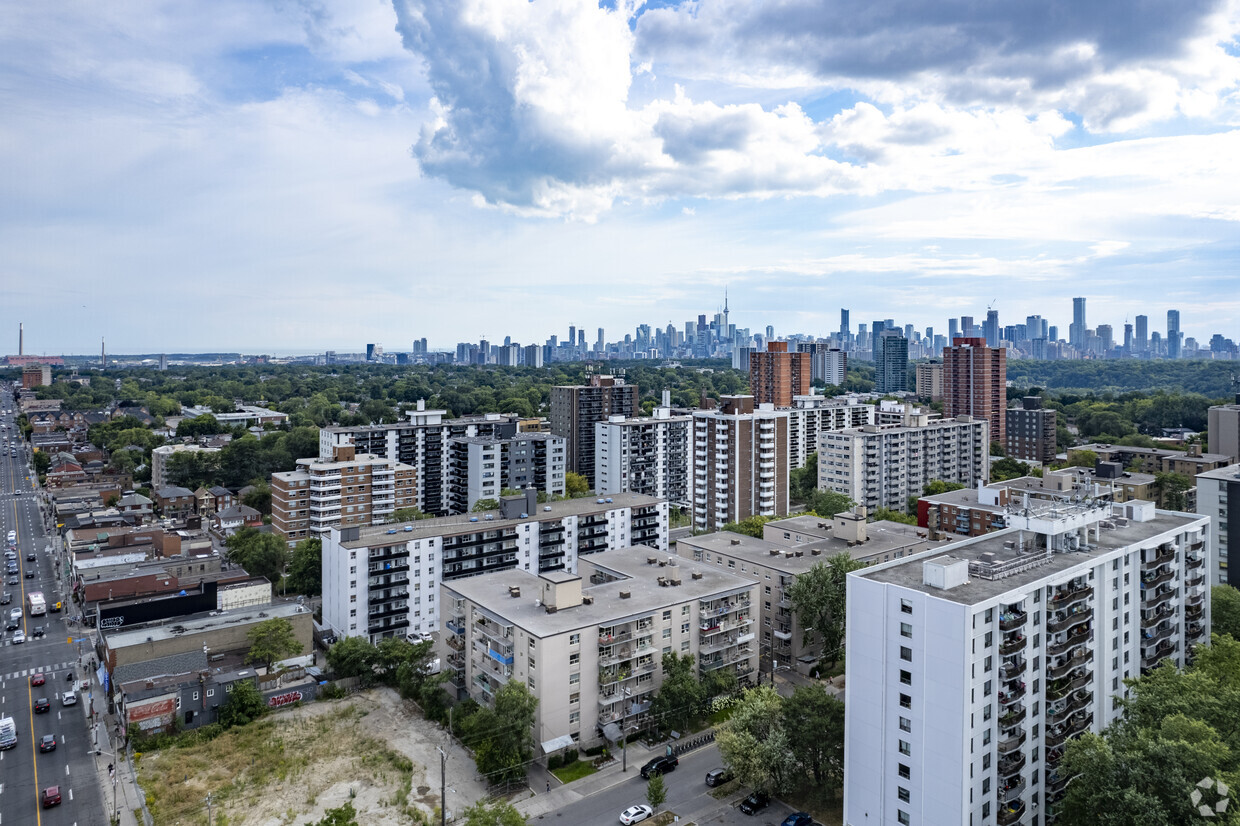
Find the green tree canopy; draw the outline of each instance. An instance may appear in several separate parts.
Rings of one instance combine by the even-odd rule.
[[[698,677],[694,655],[688,653],[681,655],[674,651],[662,654],[663,681],[652,701],[651,712],[654,719],[661,721],[662,726],[671,730],[686,731],[700,718],[706,698],[706,691]]]
[[[292,551],[286,583],[287,589],[295,593],[310,596],[322,594],[322,540],[316,537],[311,537],[298,542]]]
[[[260,663],[264,665],[268,673],[275,662],[300,654],[303,650],[303,644],[297,640],[291,621],[278,617],[263,621],[252,627],[247,634],[250,647],[246,659],[246,663]]]
[[[789,495],[794,501],[804,502],[813,490],[817,489],[817,452],[810,452],[803,467],[791,470],[789,474]]]
[[[219,722],[224,728],[245,725],[267,713],[267,708],[258,689],[251,680],[244,679],[232,684],[227,700],[219,707]]]
[[[426,514],[416,507],[397,508],[388,519],[389,523],[401,523],[433,518],[433,514]]]
[[[229,561],[242,567],[251,575],[265,577],[274,584],[279,580],[288,561],[289,552],[285,540],[280,536],[260,531],[255,528],[247,526],[240,529],[225,541]]]
[[[486,498],[481,498],[474,503],[471,510],[476,513],[494,510],[498,509],[499,503],[496,499]]]
[[[580,474],[568,470],[565,477],[566,495],[570,498],[580,498],[589,496],[591,492],[586,477]]]
[[[848,552],[843,552],[824,562],[818,562],[806,572],[796,577],[786,591],[797,619],[803,630],[803,644],[808,645],[816,633],[822,641],[822,655],[833,664],[839,659],[845,638],[846,594],[847,573],[865,567],[865,563],[852,558]]]
[[[646,800],[653,810],[657,810],[666,801],[667,795],[666,786],[662,774],[656,772],[649,779],[647,783],[646,796]]]
[[[783,702],[784,727],[788,735],[790,748],[799,765],[814,778],[814,783],[830,795],[844,783],[844,704],[817,685],[797,686],[792,696]]]
[[[1233,639],[1240,640],[1240,590],[1225,583],[1211,587],[1211,609],[1212,629],[1213,633],[1230,635]]]
[[[763,535],[763,526],[768,522],[778,519],[787,518],[783,516],[753,516],[739,522],[728,523],[722,526],[721,530],[747,535],[752,537],[761,538]]]
[[[503,684],[495,694],[494,709],[482,707],[473,717],[471,729],[479,739],[474,747],[476,768],[491,783],[523,778],[526,773],[526,765],[533,755],[533,739],[531,730],[538,701],[531,695],[523,682],[509,680]]]
[[[484,800],[477,802],[463,811],[464,826],[526,826],[526,819],[512,804],[502,800],[490,802]]]
[[[326,657],[329,668],[339,678],[359,677],[367,686],[376,680],[376,666],[378,662],[378,650],[367,640],[361,637],[346,637],[338,640],[328,648]]]
[[[809,492],[805,500],[806,512],[824,518],[829,519],[839,513],[849,511],[856,504],[846,495],[832,491],[820,490],[815,489]]]
[[[722,759],[743,785],[773,794],[785,791],[795,782],[795,762],[788,734],[784,726],[782,700],[773,688],[764,685],[749,690],[734,708],[731,718],[717,729],[716,741]]]

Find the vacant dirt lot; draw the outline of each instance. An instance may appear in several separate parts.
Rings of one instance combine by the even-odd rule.
[[[146,754],[138,761],[139,778],[157,825],[207,823],[206,796],[212,795],[216,826],[302,826],[322,818],[324,811],[350,801],[358,812],[358,822],[376,826],[400,826],[420,822],[419,813],[428,817],[440,806],[439,745],[448,752],[448,811],[457,812],[485,796],[485,788],[474,780],[474,762],[436,726],[428,722],[389,689],[376,689],[341,700],[318,702],[277,713],[256,724],[227,732],[209,743]]]

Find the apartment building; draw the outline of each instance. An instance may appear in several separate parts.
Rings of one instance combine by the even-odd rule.
[[[1212,543],[1210,559],[1210,581],[1212,585],[1225,584],[1240,588],[1240,565],[1234,572],[1229,565],[1230,538],[1240,537],[1240,464],[1224,467],[1197,475],[1197,489],[1196,512],[1210,519],[1211,523],[1210,539]]]
[[[591,490],[596,490],[597,478],[595,467],[595,424],[605,422],[613,415],[637,416],[640,410],[638,387],[626,385],[623,375],[591,374],[587,385],[556,386],[551,389],[550,412],[551,432],[566,439],[568,451],[567,458],[568,470],[585,476]]]
[[[481,499],[498,500],[503,490],[524,490],[531,487],[548,497],[565,495],[566,489],[566,447],[564,438],[543,433],[520,433],[510,436],[487,436],[457,437],[450,440],[448,485],[450,510],[455,513],[466,513]]]
[[[767,404],[755,408],[753,396],[722,396],[719,409],[697,411],[693,414],[694,436],[693,511],[695,529],[710,531],[717,530],[727,523],[741,521],[755,515],[775,515],[787,512],[789,473],[788,450],[788,412]]]
[[[915,376],[915,388],[917,396],[921,399],[936,402],[943,400],[943,361],[933,359],[927,362],[920,362],[916,365]]]
[[[909,498],[921,495],[926,484],[936,479],[972,487],[987,480],[989,471],[989,431],[986,421],[966,416],[948,420],[931,420],[927,414],[909,411],[902,425],[868,426],[821,434],[818,461],[818,488],[841,493],[872,512],[881,507],[907,513]]]
[[[1240,394],[1237,394],[1235,404],[1211,406],[1208,411],[1208,426],[1207,447],[1209,453],[1227,456],[1232,463],[1240,462]]]
[[[867,522],[863,508],[826,519],[811,515],[766,522],[762,539],[725,531],[677,539],[676,553],[692,563],[754,578],[758,584],[761,674],[769,676],[773,669],[791,668],[807,674],[816,664],[821,653],[821,641],[815,636],[806,643],[803,627],[793,612],[787,591],[798,576],[844,552],[870,565],[901,558],[936,545],[914,526],[887,521]]]
[[[184,452],[207,453],[219,453],[221,449],[187,444],[172,444],[153,448],[151,455],[151,468],[152,472],[150,486],[152,490],[168,486],[169,484],[167,473],[168,462],[174,455]]]
[[[847,353],[841,349],[821,347],[812,353],[811,366],[813,380],[821,380],[828,386],[839,387],[843,385],[847,375]]]
[[[441,617],[436,600],[440,583],[500,571],[512,574],[516,569],[538,574],[561,570],[575,573],[580,558],[615,548],[643,544],[652,552],[668,552],[668,504],[651,497],[632,494],[558,501],[539,506],[534,490],[527,489],[522,496],[501,497],[499,510],[390,525],[333,529],[323,540],[323,618],[337,637],[365,636],[372,640],[399,634],[428,634],[438,630]]]
[[[988,346],[985,338],[964,337],[956,339],[943,350],[943,397],[945,418],[966,415],[988,421],[990,437],[1001,444],[1005,442],[1007,401],[1006,396],[1006,348]]]
[[[908,353],[908,341],[895,329],[883,329],[873,338],[874,344],[873,355],[876,373],[875,380],[875,392],[882,394],[907,391]]]
[[[628,492],[653,496],[667,501],[676,507],[689,508],[691,496],[690,449],[693,418],[688,415],[673,415],[665,393],[665,405],[655,408],[651,418],[636,418],[616,416],[595,424],[595,446],[596,492],[602,496]]]
[[[1009,457],[1026,461],[1034,461],[1045,464],[1054,461],[1057,453],[1057,411],[1043,408],[1041,396],[1025,396],[1019,408],[1006,408],[1005,450]]]
[[[1066,498],[1010,516],[1010,528],[858,571],[848,577],[847,614],[848,675],[846,701],[844,823],[1037,825],[1051,824],[1070,778],[1060,768],[1066,742],[1085,731],[1100,732],[1119,715],[1118,699],[1127,691],[1123,683],[1168,660],[1182,667],[1195,645],[1209,640],[1209,598],[1205,574],[1210,518],[1158,511],[1148,502],[1112,504]]]
[[[322,538],[334,527],[385,523],[396,509],[415,507],[417,483],[415,468],[406,464],[368,454],[357,454],[353,445],[343,444],[334,448],[331,459],[316,458],[298,459],[295,471],[272,473],[272,531],[284,537],[290,545],[309,537]]]
[[[486,575],[445,583],[441,656],[457,697],[469,696],[484,705],[491,705],[497,691],[509,680],[521,680],[538,700],[533,732],[537,742],[551,744],[564,736],[585,747],[618,740],[651,727],[650,706],[663,681],[662,656],[666,653],[694,656],[701,674],[725,668],[743,682],[754,679],[757,660],[753,609],[758,587],[753,579],[704,565],[699,566],[640,547],[616,549],[582,559],[578,573],[521,571]]]
[[[751,353],[749,364],[750,387],[756,405],[771,404],[777,407],[791,407],[793,397],[810,393],[812,386],[812,354],[808,352],[788,352],[788,342],[778,341],[769,341],[765,350]]]
[[[426,410],[425,402],[419,400],[415,410],[407,411],[408,421],[397,424],[324,428],[320,430],[320,458],[331,459],[335,447],[344,444],[353,445],[357,452],[397,461],[413,467],[417,478],[417,506],[423,513],[440,516],[452,513],[448,486],[450,457],[449,442],[454,438],[482,436],[501,437],[516,435],[522,421],[515,415],[489,414],[448,419],[446,410]]]
[[[857,427],[874,423],[875,407],[851,396],[830,398],[817,395],[802,395],[794,398],[792,407],[788,409],[788,459],[790,469],[797,469],[805,466],[809,454],[817,452],[821,432]]]

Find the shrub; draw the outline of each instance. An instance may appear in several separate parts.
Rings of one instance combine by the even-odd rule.
[[[548,770],[554,771],[563,765],[563,757],[559,754],[554,754],[549,757],[547,766]]]
[[[562,764],[566,766],[570,765],[579,759],[579,755],[577,749],[569,749],[564,752]]]

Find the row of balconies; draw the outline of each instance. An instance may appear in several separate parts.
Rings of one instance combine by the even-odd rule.
[[[1066,612],[1056,613],[1055,619],[1047,620],[1047,633],[1055,634],[1067,631],[1090,620],[1093,614],[1091,606],[1078,604]]]
[[[1047,678],[1049,682],[1061,679],[1091,662],[1094,657],[1093,649],[1087,649],[1076,653],[1062,660],[1056,665],[1050,666],[1048,661]]]

